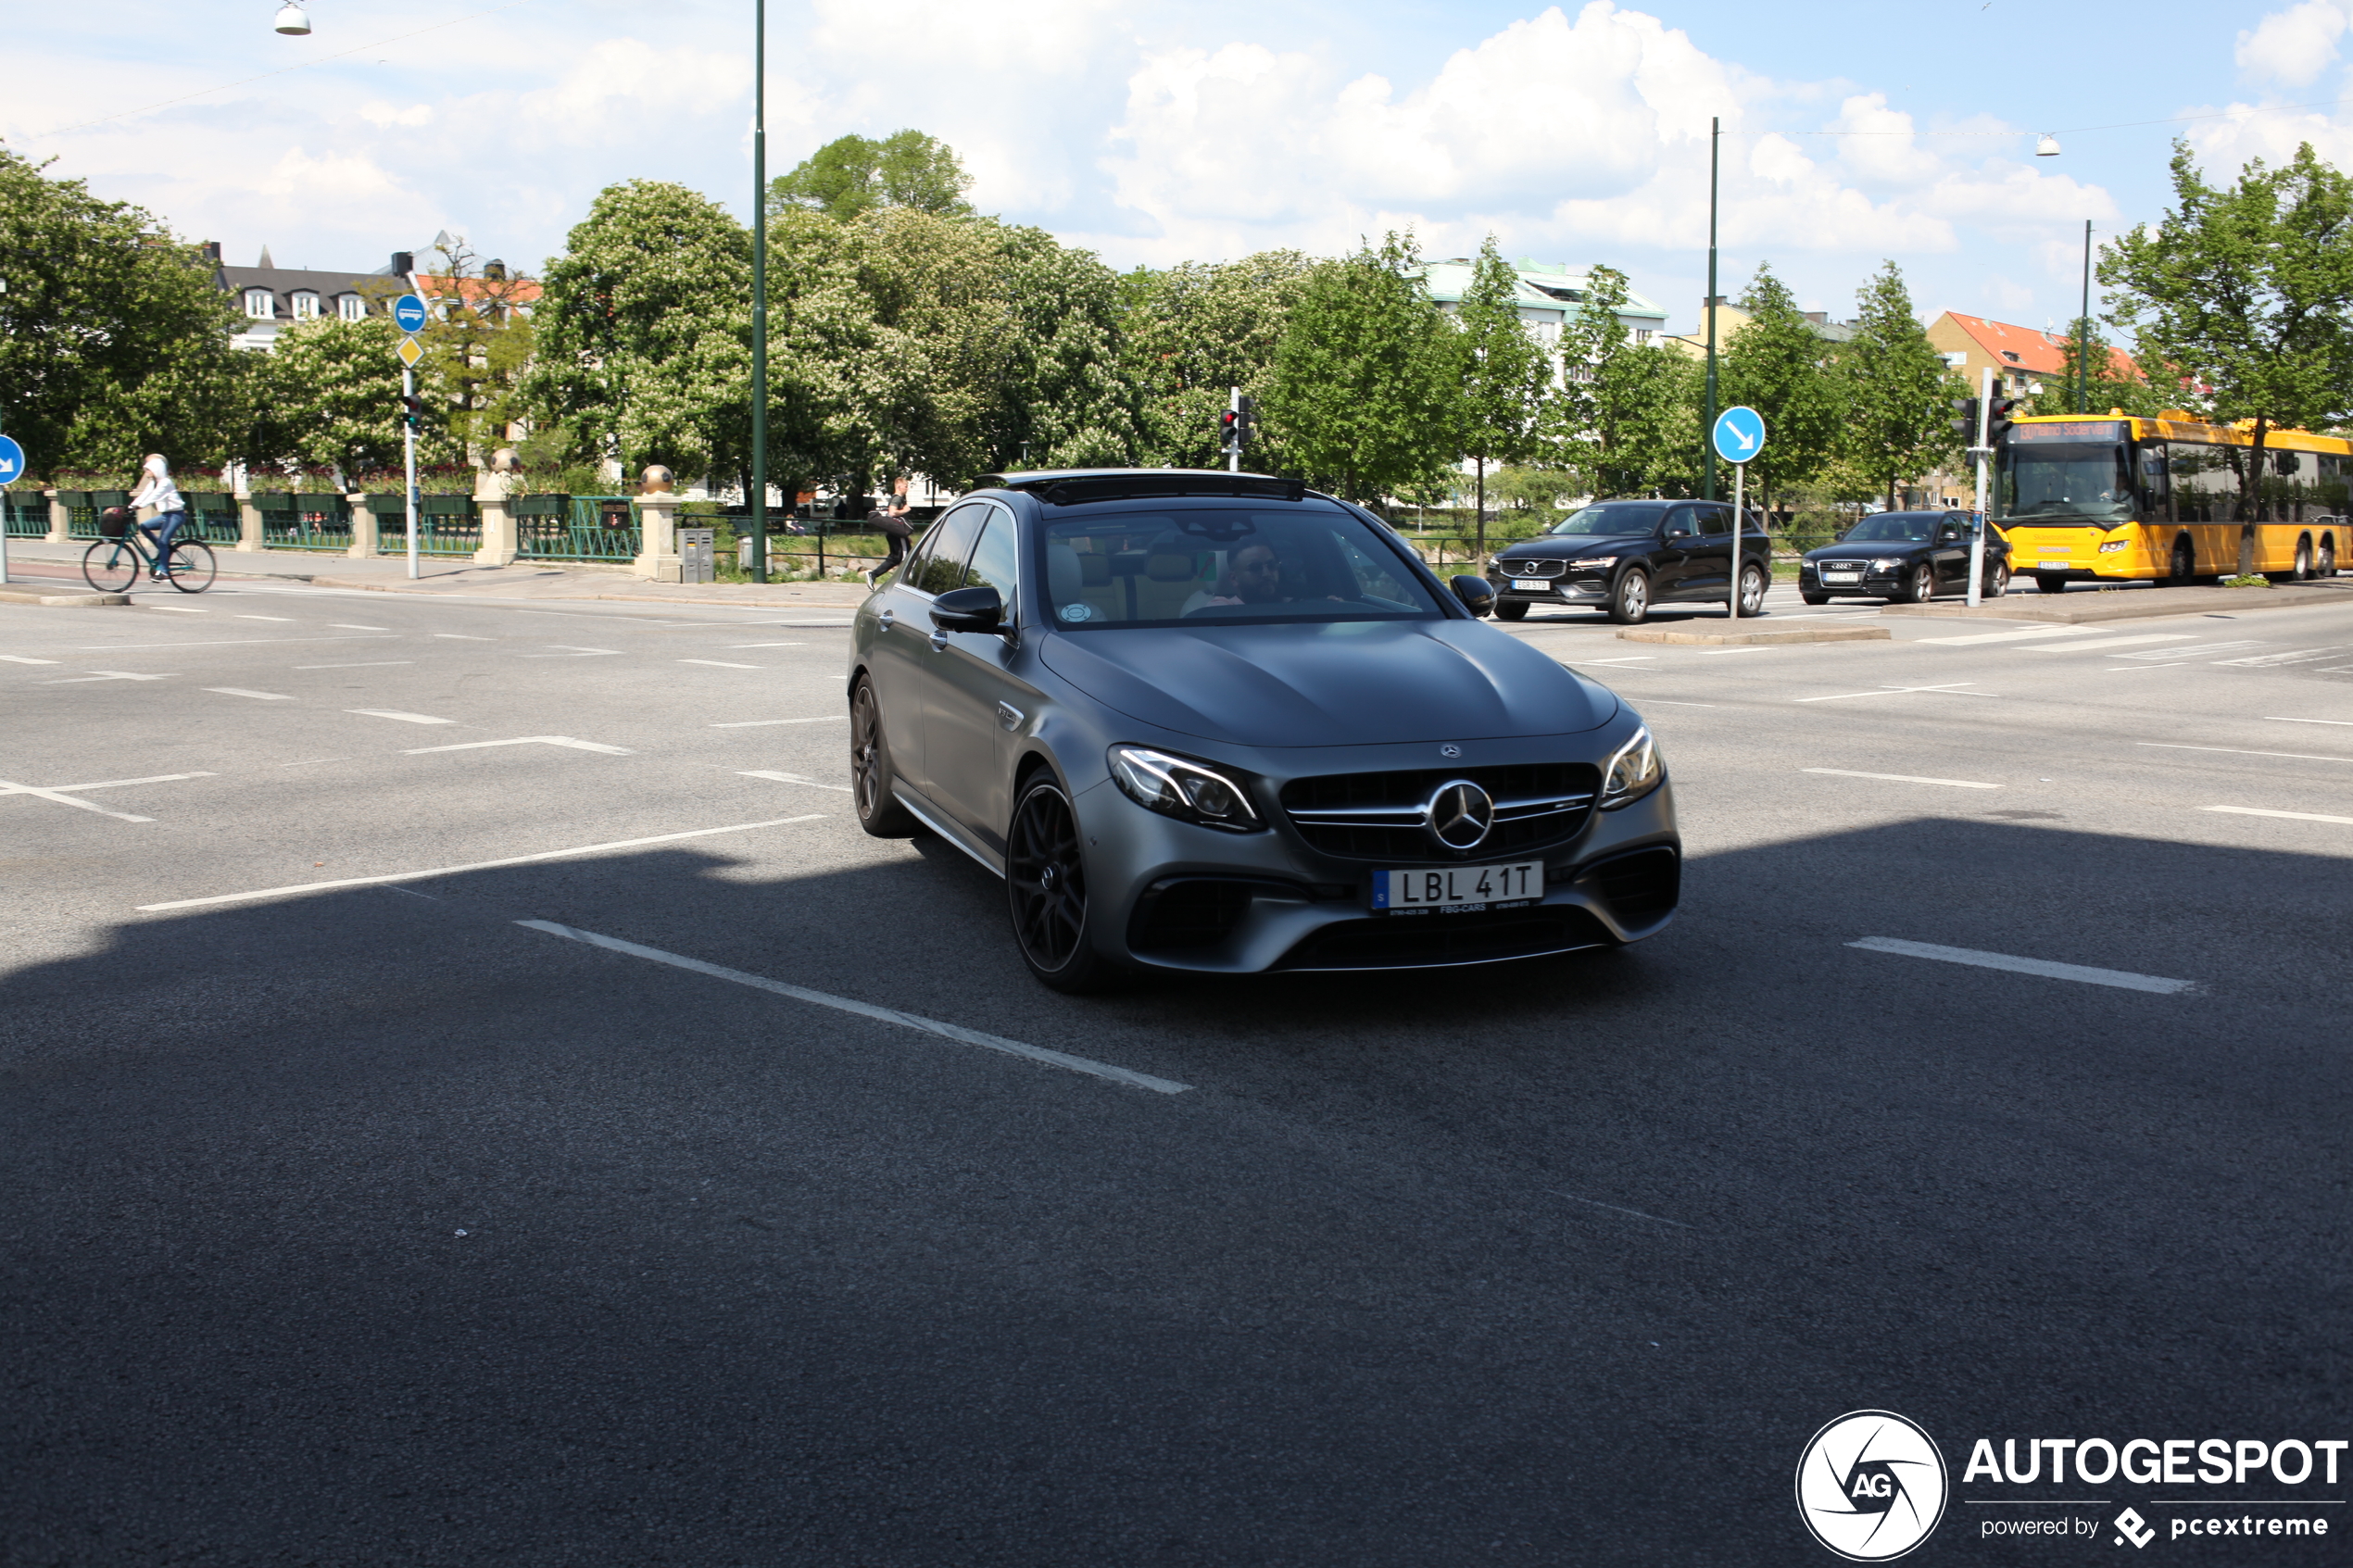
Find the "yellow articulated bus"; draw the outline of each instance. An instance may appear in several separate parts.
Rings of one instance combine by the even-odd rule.
[[[2153,581],[2174,586],[2236,571],[2239,558],[2241,476],[2253,455],[2253,423],[2217,426],[2177,415],[2141,420],[2112,411],[2110,417],[2047,416],[2019,419],[1997,444],[1990,518],[2008,540],[2010,570],[2047,592],[2061,592],[2070,583]],[[2353,441],[2276,428],[2267,433],[2258,495],[2254,571],[2280,582],[2334,574],[2348,542],[2347,486],[2353,480]]]

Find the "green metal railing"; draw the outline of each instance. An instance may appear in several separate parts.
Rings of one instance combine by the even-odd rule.
[[[353,543],[348,503],[343,495],[327,493],[255,493],[248,499],[261,512],[264,548],[346,553]]]
[[[30,538],[45,537],[49,528],[48,499],[40,489],[28,485],[6,492],[0,499],[0,508],[5,508],[5,531],[7,537]]]
[[[427,495],[421,497],[418,521],[418,553],[444,557],[472,555],[481,547],[482,526],[474,503],[469,495]],[[370,505],[379,517],[378,554],[398,555],[406,553],[407,508],[402,496],[381,497],[371,495]],[[391,502],[389,514],[376,508],[379,501]]]
[[[560,560],[622,561],[634,559],[640,551],[642,533],[634,501],[626,496],[547,495],[518,497],[511,503],[516,522],[519,558]]]
[[[98,537],[97,528],[99,514],[108,508],[128,505],[130,492],[120,490],[80,491],[59,490],[57,498],[69,508],[69,538],[94,540]]]
[[[187,516],[179,536],[195,538],[217,546],[234,546],[242,540],[242,521],[235,496],[227,494],[194,493],[185,495],[188,504]]]

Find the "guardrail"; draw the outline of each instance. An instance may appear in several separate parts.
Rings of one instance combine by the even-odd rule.
[[[613,495],[542,495],[515,497],[509,505],[515,521],[517,558],[614,562],[634,560],[641,549],[642,527],[633,497]]]

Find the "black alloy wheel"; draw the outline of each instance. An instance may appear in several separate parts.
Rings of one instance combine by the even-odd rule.
[[[2168,581],[2171,585],[2183,586],[2190,585],[2195,576],[2195,555],[2190,542],[2184,538],[2176,541],[2171,554]]]
[[[2010,571],[2006,563],[1996,561],[1988,566],[1982,583],[1981,598],[2000,598],[2007,594],[2010,579]]]
[[[2053,574],[2037,574],[2035,581],[2037,589],[2045,594],[2060,594],[2066,592],[2067,583],[2065,578]]]
[[[1027,784],[1014,809],[1008,844],[1006,876],[1010,912],[1016,940],[1032,974],[1048,986],[1071,994],[1101,989],[1113,976],[1113,971],[1088,943],[1087,882],[1076,822],[1067,797],[1051,773],[1040,772]]]
[[[1524,601],[1511,601],[1499,598],[1492,608],[1497,621],[1516,622],[1524,620],[1530,607]]]
[[[1608,609],[1610,621],[1621,624],[1639,624],[1646,619],[1650,606],[1650,583],[1647,573],[1637,568],[1625,571],[1618,578],[1611,593]]]
[[[862,675],[851,696],[851,762],[854,807],[862,829],[872,836],[887,838],[908,838],[920,831],[920,823],[892,794],[893,773],[878,703],[871,681]]]
[[[1927,604],[1935,597],[1937,586],[1934,566],[1924,562],[1915,567],[1908,578],[1906,596],[1909,603]]]
[[[1767,590],[1764,569],[1753,564],[1743,566],[1740,581],[1740,613],[1743,618],[1753,618],[1762,615]]]

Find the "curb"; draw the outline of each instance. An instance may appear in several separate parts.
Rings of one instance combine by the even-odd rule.
[[[863,594],[857,600],[807,597],[770,598],[724,597],[640,593],[573,592],[535,594],[525,596],[558,601],[606,601],[628,603],[699,605],[706,607],[775,609],[816,609],[852,612],[865,600]],[[460,600],[474,596],[472,590],[487,590],[482,596],[513,597],[517,584],[499,584],[478,582],[460,587],[434,587],[321,576],[310,580],[312,586],[346,590],[368,591]]]
[[[1884,626],[1829,626],[1821,627],[1767,627],[1748,632],[1714,632],[1643,627],[1629,628],[1616,633],[1617,639],[1642,643],[1690,645],[1768,645],[1892,640],[1892,632]]]
[[[79,592],[48,594],[21,590],[16,583],[0,587],[0,604],[18,604],[76,608],[127,606],[131,601],[128,593]]]
[[[2111,593],[2068,594],[2024,598],[2008,597],[1972,608],[1963,604],[1891,605],[1881,608],[1881,616],[2075,624],[2231,611],[2314,607],[2353,603],[2353,582],[2343,586],[2276,585],[2266,588],[2120,589]]]

